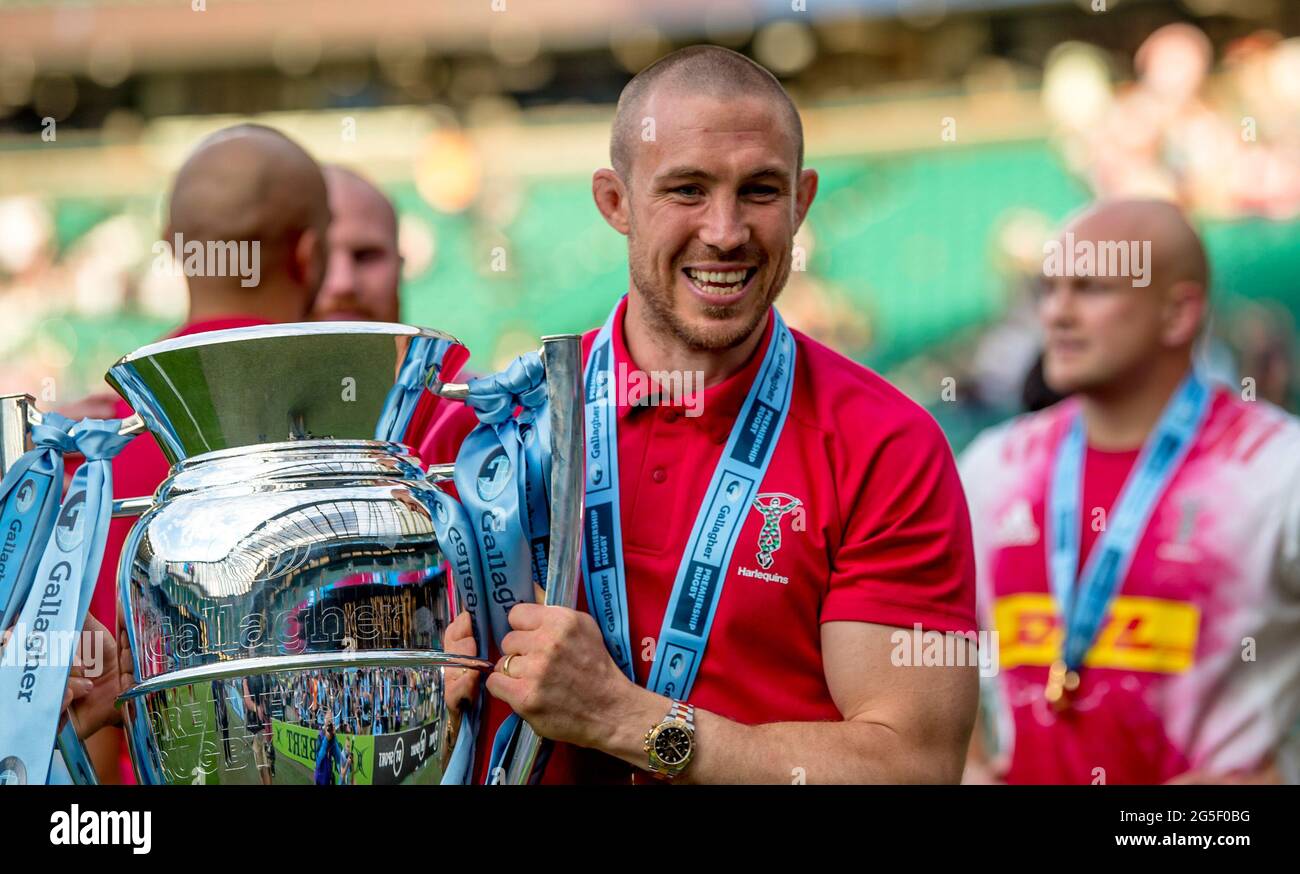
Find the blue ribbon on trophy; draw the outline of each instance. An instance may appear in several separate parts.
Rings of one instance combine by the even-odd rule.
[[[549,511],[546,504],[549,479],[548,461],[550,454],[549,409],[543,362],[536,352],[517,357],[504,372],[470,381],[467,402],[479,417],[480,425],[464,440],[455,465],[456,488],[475,526],[487,590],[488,613],[494,641],[498,648],[509,630],[508,612],[517,603],[535,601],[533,585],[543,589],[546,578],[546,540],[549,530]],[[498,729],[489,759],[489,782],[498,782],[522,721],[512,713]]]
[[[16,538],[5,564],[13,563],[14,574],[5,573],[6,624],[14,611],[18,619],[4,653],[5,667],[0,672],[0,699],[6,716],[0,722],[0,782],[45,783],[49,777],[64,691],[76,647],[71,644],[84,624],[97,579],[112,511],[112,459],[134,436],[121,434],[121,420],[85,420],[77,423],[51,412],[31,430],[35,447],[17,460],[0,485],[0,517],[8,527],[26,518],[30,523],[23,538]],[[85,457],[55,515],[50,510],[61,486],[64,452],[78,451]],[[52,652],[51,641],[69,641],[69,652]]]
[[[502,373],[470,380],[466,400],[481,422],[462,444],[454,466],[454,479],[459,501],[442,491],[434,501],[435,534],[443,552],[453,566],[459,600],[470,613],[479,657],[488,659],[510,630],[507,613],[517,603],[535,601],[534,586],[545,588],[549,537],[549,491],[551,459],[550,415],[544,365],[538,352],[517,357]],[[462,715],[461,727],[443,783],[472,782],[473,747],[481,710],[481,697],[470,712]],[[521,721],[513,713],[498,731],[490,761],[490,773],[500,772],[500,762],[512,747]],[[400,412],[384,418],[396,427],[404,421]],[[390,396],[390,407],[399,407]]]
[[[426,379],[432,374],[436,374],[450,345],[446,340],[423,336],[413,336],[394,385],[389,391],[376,428],[376,439],[402,442],[408,428],[426,388]]]

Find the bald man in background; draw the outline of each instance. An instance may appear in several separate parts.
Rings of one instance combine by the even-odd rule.
[[[324,170],[332,219],[329,230],[329,259],[328,268],[311,314],[314,320],[399,322],[402,260],[398,247],[398,219],[392,203],[379,188],[353,170],[329,164]]]
[[[987,431],[963,454],[960,467],[972,514],[981,620],[999,634],[1001,671],[985,685],[984,716],[992,746],[972,745],[967,779],[1046,783],[1250,782],[1274,779],[1300,708],[1300,422],[1273,406],[1196,375],[1193,352],[1207,319],[1209,268],[1201,242],[1177,207],[1160,201],[1126,200],[1099,203],[1069,222],[1061,239],[1047,248],[1038,310],[1045,337],[1043,373],[1047,386],[1070,399]]]
[[[169,338],[225,329],[304,320],[313,305],[327,268],[330,213],[324,177],[315,161],[299,145],[272,128],[243,123],[217,132],[202,141],[178,171],[171,192],[164,241],[170,244],[222,242],[246,243],[258,258],[256,278],[210,267],[186,278],[189,301],[187,320]],[[115,497],[151,495],[166,476],[170,468],[151,434],[133,440],[113,461]],[[116,578],[119,555],[134,518],[113,519],[91,608],[92,616],[106,628],[116,628]],[[101,782],[131,781],[130,766],[122,747],[120,730],[108,728],[87,740]],[[80,402],[70,414],[124,418],[134,412],[119,398],[109,409],[102,395]],[[78,724],[85,726],[113,716],[109,713],[79,713]]]

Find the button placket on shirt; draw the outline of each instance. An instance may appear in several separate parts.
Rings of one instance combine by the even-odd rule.
[[[667,437],[677,444],[684,435],[678,424],[681,417],[675,409],[664,408],[656,411],[656,421],[654,427],[650,454],[653,458],[653,465],[650,472],[650,478],[654,483],[662,485],[668,481],[671,461],[681,457],[679,452],[662,452],[660,448],[662,440]]]
[[[649,421],[642,420],[637,425],[650,428],[640,473],[636,481],[637,494],[632,502],[634,509],[631,517],[624,520],[623,536],[626,545],[639,549],[656,551],[665,548],[665,533],[670,527],[664,521],[683,510],[678,505],[681,499],[680,488],[673,488],[677,471],[688,450],[687,423],[676,410],[652,408],[633,412],[632,416],[649,417]]]

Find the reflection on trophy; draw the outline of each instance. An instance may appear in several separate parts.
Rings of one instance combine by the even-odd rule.
[[[420,394],[429,391],[451,401],[465,400],[470,387],[448,381],[447,353],[460,345],[445,333],[395,324],[330,323],[241,328],[165,340],[125,356],[106,376],[137,413],[122,426],[152,433],[173,468],[153,497],[115,497],[113,515],[139,515],[118,566],[119,616],[129,642],[136,683],[121,699],[133,767],[140,783],[430,784],[444,782],[462,728],[445,695],[450,677],[491,670],[491,661],[446,651],[443,636],[466,603],[453,546],[440,543],[438,517],[449,499],[441,486],[455,474],[449,459],[417,459],[401,441]],[[580,350],[577,336],[546,337],[540,353],[552,450],[548,456],[549,548],[545,563],[546,603],[575,605],[583,474]],[[24,429],[42,420],[28,397],[3,399],[6,469],[22,451]],[[528,731],[519,738],[511,780],[528,781],[539,741]],[[58,741],[75,776],[78,753],[66,730]]]

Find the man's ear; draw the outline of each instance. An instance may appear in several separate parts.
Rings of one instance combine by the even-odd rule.
[[[627,189],[622,178],[613,169],[603,168],[594,173],[592,183],[593,198],[598,209],[608,224],[621,234],[627,235],[630,227],[628,219],[629,199]]]
[[[797,185],[795,201],[795,231],[800,228],[809,210],[818,190],[819,177],[816,170],[808,168],[801,172]]]
[[[313,228],[306,228],[300,232],[293,248],[293,255],[289,266],[292,279],[308,291],[303,311],[304,315],[310,311],[314,305],[317,294],[323,282],[328,260],[324,236]]]
[[[1167,292],[1166,309],[1165,341],[1172,346],[1182,346],[1192,343],[1199,337],[1207,317],[1208,301],[1205,287],[1201,283],[1188,280],[1172,283]]]

